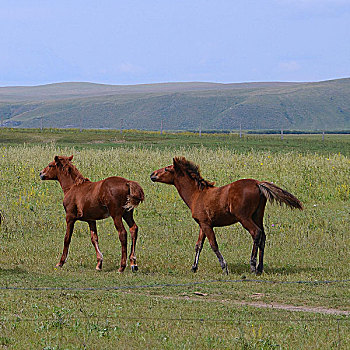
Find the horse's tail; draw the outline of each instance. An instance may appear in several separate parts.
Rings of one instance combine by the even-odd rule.
[[[296,208],[302,210],[303,210],[303,206],[301,202],[295,196],[270,182],[259,182],[258,185],[260,191],[265,197],[268,200],[272,203],[275,201],[279,203],[281,205],[285,204],[287,206],[293,209]]]
[[[137,182],[133,181],[129,181],[128,180],[127,185],[129,188],[129,193],[127,197],[127,201],[124,207],[128,211],[133,209],[139,205],[139,203],[144,201],[144,192],[142,188]]]

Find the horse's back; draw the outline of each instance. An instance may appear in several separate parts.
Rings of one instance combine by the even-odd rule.
[[[260,192],[258,185],[260,182],[254,179],[240,179],[228,185],[229,187],[229,193],[230,211],[235,214],[239,216],[243,212],[250,215],[258,208],[261,199]]]
[[[130,180],[127,179],[122,177],[116,176],[111,176],[113,177],[109,177],[103,180],[100,181],[103,183],[103,188],[109,187],[121,189],[127,189],[127,184]]]
[[[101,181],[101,185],[100,192],[101,196],[109,201],[114,201],[119,199],[125,203],[129,190],[128,184],[129,180],[125,179],[126,178],[116,176],[112,176],[105,179]]]
[[[260,194],[259,187],[258,188],[259,181],[254,179],[240,179],[236,181],[221,187],[216,187],[208,189],[209,196],[213,196],[214,200],[222,202],[227,202],[231,200],[236,201],[240,201],[240,199],[247,197],[254,197]]]
[[[84,197],[85,201],[92,202],[103,202],[107,199],[116,198],[116,197],[121,198],[125,197],[129,194],[128,180],[122,177],[112,176],[100,181],[94,182],[87,182],[74,188],[74,198]]]
[[[259,193],[259,189],[258,187],[259,181],[255,179],[247,178],[249,179],[240,179],[236,181],[229,184],[230,190],[231,192],[235,192],[238,194],[242,194],[250,192],[255,194]]]

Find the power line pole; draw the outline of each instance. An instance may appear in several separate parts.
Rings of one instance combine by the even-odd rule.
[[[161,124],[160,133],[162,136],[163,132],[163,119],[161,119]]]
[[[124,119],[122,118],[120,121],[121,125],[120,123],[120,134],[124,133],[123,132],[123,123]]]
[[[283,127],[281,130],[281,140],[283,140]]]
[[[43,119],[41,116],[40,121],[40,129],[42,132],[43,128]]]
[[[202,134],[201,131],[202,131],[201,128],[201,123],[200,121],[199,128],[199,136],[200,138]]]
[[[240,122],[240,128],[239,137],[242,138],[242,125]]]

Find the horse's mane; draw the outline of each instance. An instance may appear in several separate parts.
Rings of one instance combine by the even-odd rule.
[[[184,172],[188,174],[191,178],[195,180],[197,184],[199,189],[202,190],[209,187],[214,187],[215,182],[210,182],[206,180],[201,176],[199,166],[183,157],[176,157],[175,156],[174,161],[179,168]]]
[[[89,179],[84,177],[74,165],[73,165],[68,159],[64,161],[60,160],[63,166],[62,169],[64,174],[72,176],[75,185],[78,185],[86,182],[90,182],[90,180]]]

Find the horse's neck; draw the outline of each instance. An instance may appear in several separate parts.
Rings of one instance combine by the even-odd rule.
[[[60,176],[59,176],[58,180],[64,193],[67,193],[73,185],[74,183],[73,177],[70,175],[62,175]]]
[[[179,180],[177,178],[174,182],[174,184],[180,196],[189,208],[192,208],[193,200],[194,196],[199,192],[198,186],[194,180],[190,179],[185,176],[186,177],[181,177],[181,181],[177,181]]]
[[[69,174],[65,173],[61,173],[58,180],[61,186],[64,193],[68,192],[73,185],[78,183],[78,184],[89,180],[83,177],[83,176],[76,168],[72,168]]]

